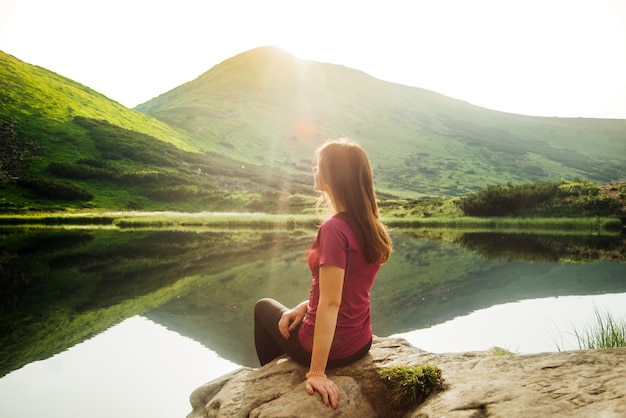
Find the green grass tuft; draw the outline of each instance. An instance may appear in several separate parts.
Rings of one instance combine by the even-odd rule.
[[[626,347],[626,320],[622,319],[615,319],[610,312],[601,313],[597,308],[595,312],[596,323],[588,326],[581,330],[575,330],[574,333],[578,341],[579,349],[594,349],[609,348]]]
[[[410,403],[419,404],[423,402],[428,396],[443,389],[443,383],[442,372],[440,368],[434,365],[425,364],[416,366],[401,366],[381,369],[378,373],[380,378],[386,383],[389,390],[389,400],[392,402],[406,404]]]
[[[493,347],[488,351],[491,353],[495,356],[513,356],[518,354],[514,352],[504,348],[498,347]]]

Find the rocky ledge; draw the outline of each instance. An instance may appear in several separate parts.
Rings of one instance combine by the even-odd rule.
[[[526,355],[495,355],[496,351],[444,354],[433,354],[415,348],[403,339],[375,338],[370,353],[363,359],[347,367],[333,370],[328,373],[340,390],[339,408],[335,410],[324,406],[318,394],[309,396],[304,387],[305,368],[284,357],[258,369],[242,368],[197,388],[190,396],[192,411],[187,418],[214,417],[353,417],[462,418],[497,417],[595,417],[609,418],[626,417],[626,348],[575,351]],[[445,386],[443,390],[431,396],[421,404],[402,409],[387,400],[385,383],[376,376],[380,368],[433,364],[442,370]]]

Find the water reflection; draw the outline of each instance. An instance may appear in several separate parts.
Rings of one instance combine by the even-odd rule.
[[[0,258],[1,283],[0,310],[0,376],[34,361],[48,358],[103,332],[124,319],[142,315],[200,343],[236,364],[256,366],[252,337],[251,309],[255,301],[261,296],[272,296],[291,306],[307,297],[310,279],[305,257],[315,231],[306,229],[278,230],[117,230],[105,229],[73,230],[10,228],[1,231]],[[428,328],[491,306],[531,299],[573,295],[625,294],[626,288],[623,235],[496,234],[449,231],[422,231],[396,230],[393,235],[395,252],[390,263],[383,267],[372,291],[373,326],[375,334],[383,336]]]
[[[95,337],[72,347],[44,361],[34,362],[0,379],[0,415],[13,418],[28,418],[37,416],[109,418],[114,417],[184,417],[190,412],[189,395],[194,389],[207,381],[236,369],[238,365],[223,359],[199,343],[176,333],[143,317],[136,316],[125,320]]]
[[[596,325],[596,310],[603,315],[608,312],[617,320],[626,319],[626,294],[606,294],[590,296],[570,296],[532,299],[508,303],[478,310],[471,313],[430,327],[393,335],[404,338],[413,345],[427,351],[437,353],[479,351],[483,351],[493,347],[499,347],[520,354],[575,350],[581,348],[575,332],[594,329]]]
[[[490,241],[488,234],[462,233],[451,231],[408,231],[393,236],[396,252],[392,261],[382,269],[372,291],[373,299],[373,325],[377,333],[382,336],[430,327],[477,310],[500,304],[529,299],[571,295],[593,295],[607,293],[622,293],[626,291],[626,265],[619,262],[588,258],[584,261],[571,262],[574,254],[580,254],[580,242],[604,255],[621,252],[623,247],[622,236],[616,235],[611,245],[606,245],[607,239],[601,236],[541,235],[532,238],[525,234],[510,234],[504,238],[502,233],[493,234]],[[556,261],[536,261],[541,247],[551,259],[559,252],[560,256]],[[542,245],[529,245],[531,238]],[[519,243],[518,252],[513,251],[514,243]],[[504,250],[491,252],[492,248]]]
[[[242,305],[236,299],[228,302],[239,290],[220,299],[221,291],[234,278],[232,271],[255,269],[263,260],[300,259],[292,250],[283,252],[283,247],[302,248],[310,239],[311,231],[206,231],[139,230],[135,231],[93,230],[7,229],[0,232],[0,268],[2,272],[0,304],[0,376],[33,361],[47,358],[99,333],[129,317],[147,312],[188,295],[207,298],[216,303],[219,317],[228,316],[230,308]],[[189,317],[193,327],[205,328],[211,321]],[[211,339],[197,340],[210,346]],[[202,312],[211,318],[212,312]],[[246,283],[240,283],[245,288],[250,286]]]
[[[474,232],[461,234],[455,241],[467,248],[490,259],[499,259],[537,261],[560,261],[593,262],[599,260],[626,261],[626,242],[624,236],[615,234],[608,235],[588,234],[548,234]]]

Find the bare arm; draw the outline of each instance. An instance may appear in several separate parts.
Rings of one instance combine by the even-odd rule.
[[[317,311],[310,368],[307,379],[307,390],[311,395],[314,390],[320,392],[326,406],[331,404],[336,409],[338,398],[338,390],[335,384],[324,375],[331,346],[333,341],[339,309],[341,302],[345,270],[336,266],[322,265],[319,272],[319,283],[320,293]]]

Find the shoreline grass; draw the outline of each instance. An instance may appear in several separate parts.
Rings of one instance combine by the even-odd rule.
[[[572,326],[572,330],[566,334],[575,338],[579,350],[585,350],[626,347],[626,318],[622,318],[616,319],[609,311],[601,312],[597,307],[593,309],[595,321],[579,327]],[[561,341],[556,340],[558,336],[553,337],[557,351],[567,351],[562,337],[563,333],[561,330]]]
[[[580,349],[592,349],[611,348],[626,347],[626,319],[619,320],[614,318],[610,312],[601,312],[595,308],[595,323],[580,330],[574,330],[574,334],[578,342]]]
[[[312,214],[291,214],[277,215],[258,213],[217,212],[199,212],[195,213],[175,212],[77,212],[75,213],[54,214],[50,213],[31,215],[0,215],[0,225],[11,226],[30,226],[34,225],[53,226],[76,225],[93,225],[112,226],[120,228],[191,227],[244,227],[269,228],[284,227],[288,228],[299,227],[314,227],[320,223],[319,217]]]
[[[584,230],[597,231],[602,230],[619,232],[622,228],[622,224],[620,220],[615,218],[582,217],[578,218],[529,218],[507,217],[463,217],[443,218],[383,218],[383,220],[389,227],[425,227],[466,228],[479,229],[483,228],[491,230],[496,229],[560,230]]]
[[[113,226],[121,228],[140,227],[241,227],[275,228],[280,227],[317,227],[321,221],[316,214],[274,214],[243,212],[183,212],[163,211],[155,212],[109,211],[107,212],[83,212],[20,214],[0,214],[0,225],[10,226],[31,225],[48,225],[52,226],[73,225],[94,225]],[[496,217],[485,218],[471,217],[432,217],[428,218],[394,217],[382,217],[382,221],[390,228],[436,228],[478,231],[482,230],[487,231],[584,231],[595,233],[603,232],[618,233],[623,229],[621,221],[615,218],[530,218]]]

